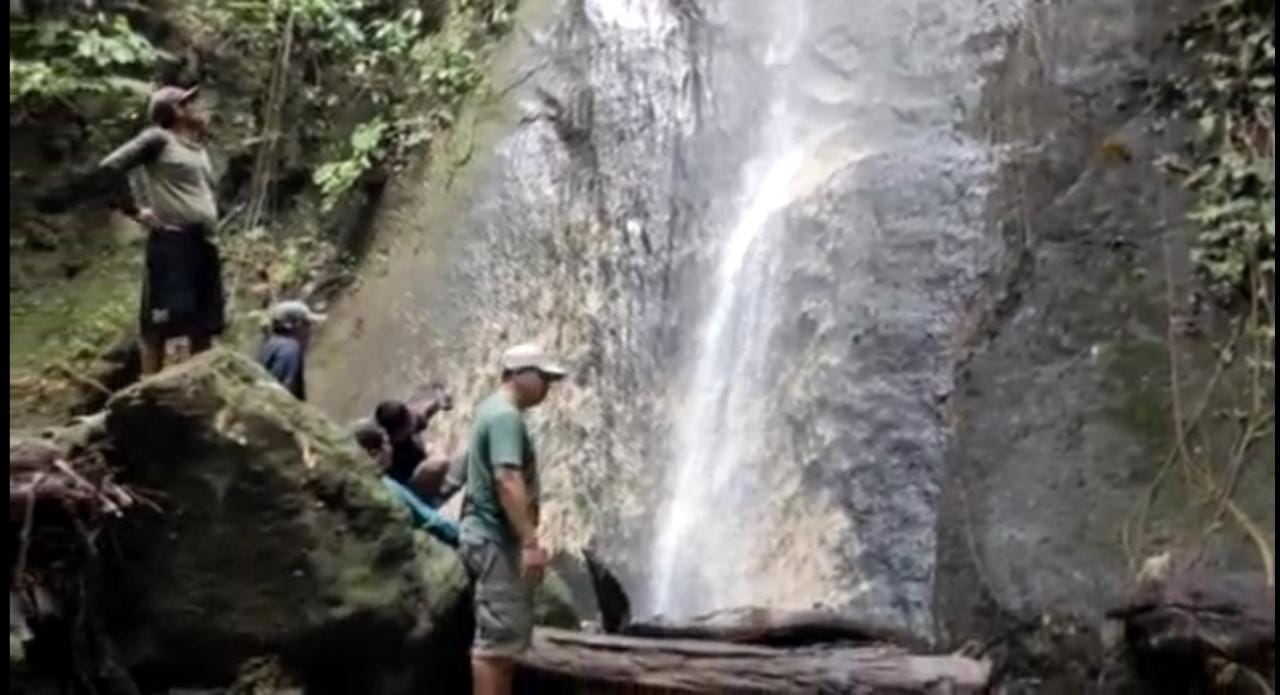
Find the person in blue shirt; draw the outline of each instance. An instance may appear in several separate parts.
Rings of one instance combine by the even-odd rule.
[[[272,307],[269,313],[270,324],[269,333],[258,352],[258,362],[270,373],[291,393],[300,400],[306,401],[305,370],[305,355],[313,327],[326,319],[325,315],[314,312],[303,302],[294,300],[280,302]]]

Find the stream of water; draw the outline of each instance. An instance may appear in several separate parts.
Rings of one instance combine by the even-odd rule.
[[[769,368],[767,342],[777,298],[772,289],[776,248],[787,240],[785,209],[794,200],[793,185],[811,154],[812,142],[806,139],[806,119],[793,91],[798,52],[806,40],[807,18],[801,3],[783,8],[775,2],[761,17],[766,32],[763,64],[772,78],[766,85],[768,107],[759,123],[758,152],[746,162],[731,206],[739,212],[732,225],[725,228],[716,269],[710,280],[710,298],[697,335],[692,366],[672,422],[676,447],[667,487],[672,492],[663,511],[654,548],[651,610],[667,616],[752,602],[749,567],[743,562],[751,552],[739,527],[723,523],[726,509],[750,509],[755,491],[754,481],[743,477],[765,454],[761,437],[768,413]],[[696,560],[715,557],[716,563]]]
[[[814,402],[783,402],[781,376],[802,355],[778,349],[795,331],[789,323],[796,310],[784,287],[815,240],[804,235],[813,224],[795,213],[812,197],[850,201],[839,217],[839,252],[864,263],[885,262],[898,244],[924,248],[972,234],[974,226],[962,218],[981,203],[984,147],[955,133],[960,103],[976,94],[982,60],[963,46],[975,34],[994,25],[1015,3],[961,3],[945,0],[864,3],[851,8],[820,0],[792,3],[748,3],[758,26],[768,27],[760,65],[768,78],[756,85],[771,106],[756,117],[759,132],[735,190],[706,193],[727,202],[731,224],[722,225],[693,343],[675,389],[665,500],[652,547],[649,611],[674,619],[744,605],[800,604],[826,599],[849,603],[865,592],[900,592],[817,561],[838,554],[822,545],[843,541],[847,557],[858,558],[864,544],[856,524],[887,526],[931,539],[928,510],[932,476],[919,476],[899,502],[871,499],[867,482],[884,478],[892,466],[919,466],[918,470],[936,470],[936,461],[912,444],[883,458],[848,449],[830,452],[864,467],[856,478],[840,482],[855,498],[836,504],[869,510],[860,518],[821,512],[822,490],[783,491],[805,475],[805,462],[789,458],[778,442],[786,418]],[[856,316],[898,311],[891,287],[904,282],[918,286],[907,313],[888,320],[925,335],[940,328],[950,297],[927,294],[932,272],[952,283],[963,277],[965,259],[934,256],[893,276],[892,284],[864,285],[863,275],[832,267],[848,303],[833,307],[840,323],[859,333],[883,328]],[[904,374],[900,393],[879,395],[886,376],[860,366],[879,357],[856,349],[841,364],[818,354],[832,377],[842,365],[855,370],[847,393],[831,397],[849,401],[842,425],[854,433],[896,411],[908,432],[880,434],[876,447],[902,437],[936,448],[939,434],[915,392],[926,382]],[[949,179],[964,181],[972,196],[951,199],[928,190]],[[898,197],[913,189],[937,203],[936,209],[918,209],[918,201]],[[884,229],[877,213],[899,206],[891,230]],[[897,402],[868,410],[864,421],[855,415],[885,396]],[[831,471],[844,466],[838,459],[816,462]],[[899,183],[879,194],[872,191],[894,178]],[[820,394],[839,382],[814,386]],[[733,32],[732,20],[720,30]]]

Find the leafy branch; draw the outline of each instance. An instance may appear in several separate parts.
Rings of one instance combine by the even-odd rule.
[[[1178,510],[1174,515],[1200,513],[1205,526],[1192,544],[1196,557],[1229,517],[1255,548],[1268,583],[1274,587],[1274,541],[1236,502],[1245,470],[1258,443],[1274,437],[1275,333],[1274,302],[1275,258],[1274,5],[1254,0],[1227,0],[1184,26],[1179,37],[1186,52],[1197,57],[1202,72],[1173,85],[1184,101],[1184,114],[1197,125],[1188,143],[1192,162],[1168,156],[1161,162],[1194,196],[1188,219],[1197,230],[1189,252],[1206,288],[1234,317],[1230,339],[1217,348],[1218,362],[1194,409],[1187,413],[1181,393],[1188,385],[1179,367],[1176,307],[1168,241],[1164,258],[1169,309],[1168,352],[1174,441],[1164,464],[1123,537],[1132,561],[1144,550],[1149,513],[1158,490],[1170,482],[1172,471],[1181,471],[1184,490],[1198,504]],[[1207,435],[1210,426],[1228,435],[1226,443]]]
[[[30,22],[10,22],[10,94],[11,120],[56,105],[67,105],[85,95],[121,93],[125,91],[124,79],[141,76],[164,55],[144,37],[134,31],[124,16],[99,13],[74,20],[46,20]]]
[[[325,210],[330,210],[343,195],[383,156],[384,146],[391,125],[386,120],[379,118],[358,125],[350,137],[350,154],[344,159],[324,164],[315,171],[313,179],[321,192],[323,201],[321,207]]]

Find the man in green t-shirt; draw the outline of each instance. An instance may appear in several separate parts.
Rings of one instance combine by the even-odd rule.
[[[475,584],[476,632],[472,653],[474,692],[478,695],[508,695],[512,691],[514,660],[530,643],[533,625],[533,590],[541,579],[550,558],[537,539],[540,489],[535,450],[524,420],[524,411],[543,403],[552,384],[566,377],[566,370],[536,345],[519,345],[503,355],[501,387],[476,408],[468,451],[467,478],[460,531],[462,557]]]

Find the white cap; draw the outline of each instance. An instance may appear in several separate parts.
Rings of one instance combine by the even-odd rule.
[[[316,324],[324,322],[328,317],[324,314],[315,312],[304,302],[297,300],[288,300],[277,303],[270,309],[269,316],[272,323],[288,324],[303,323]]]
[[[551,357],[539,346],[535,344],[521,344],[508,349],[504,354],[502,360],[502,367],[504,371],[516,371],[530,369],[535,369],[544,375],[553,379],[562,379],[568,375],[567,369],[559,362]]]

